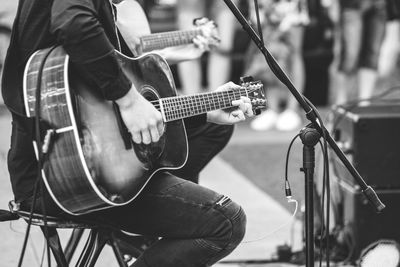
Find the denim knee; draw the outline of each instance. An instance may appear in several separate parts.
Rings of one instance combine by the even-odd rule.
[[[233,250],[234,249],[238,246],[243,239],[245,235],[246,229],[246,224],[247,220],[246,215],[243,209],[239,206],[239,211],[231,218],[232,226],[232,234],[228,246],[227,244],[227,249]]]
[[[237,204],[229,199],[225,197],[227,203],[223,203],[224,199],[219,200],[220,204],[217,201],[216,208],[224,217],[224,221],[217,227],[215,229],[214,244],[227,254],[234,250],[240,243],[243,239],[246,231],[246,216],[244,211],[241,206]]]

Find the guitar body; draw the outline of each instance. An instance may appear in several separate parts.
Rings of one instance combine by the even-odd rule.
[[[135,55],[139,55],[141,50],[139,37],[151,34],[151,30],[145,13],[141,6],[137,1],[133,0],[126,0],[115,5],[118,13],[116,24],[124,39],[128,46]]]
[[[92,211],[126,204],[134,199],[141,191],[152,176],[160,169],[178,169],[186,162],[188,150],[185,128],[181,119],[166,123],[165,132],[159,142],[149,145],[132,144],[132,148],[127,148],[120,131],[118,114],[113,108],[113,103],[102,98],[98,90],[84,81],[69,67],[68,57],[62,47],[58,47],[51,51],[45,62],[42,75],[41,98],[41,118],[57,131],[43,168],[44,181],[55,202],[66,212],[75,215],[87,213]],[[133,59],[116,52],[122,68],[140,93],[149,100],[176,96],[174,81],[168,65],[163,58],[155,54],[150,54]],[[27,116],[35,117],[36,88],[40,64],[49,49],[39,51],[32,55],[27,64],[24,77],[24,97]]]

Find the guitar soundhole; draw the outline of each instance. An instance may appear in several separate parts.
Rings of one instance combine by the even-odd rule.
[[[163,152],[165,147],[165,134],[167,126],[168,125],[164,124],[164,134],[160,138],[158,142],[146,145],[142,143],[140,144],[134,144],[134,150],[139,160],[144,164],[146,169],[150,169],[155,168],[157,163]],[[150,85],[146,85],[139,90],[143,97],[150,101],[158,100],[160,98],[157,92]]]

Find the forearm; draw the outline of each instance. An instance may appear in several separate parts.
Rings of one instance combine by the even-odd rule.
[[[191,44],[192,45],[188,45],[176,47],[171,47],[153,51],[153,52],[158,54],[164,58],[168,63],[170,65],[171,65],[186,61],[198,59],[204,51],[200,51],[197,49]]]

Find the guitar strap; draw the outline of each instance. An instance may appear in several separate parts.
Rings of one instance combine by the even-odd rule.
[[[114,25],[114,29],[118,44],[118,51],[122,53],[121,48],[121,44],[119,36],[118,29],[116,22],[117,18],[116,7],[114,5],[113,0],[109,0],[110,5],[112,13]],[[123,1],[121,0],[116,2],[119,3]]]

